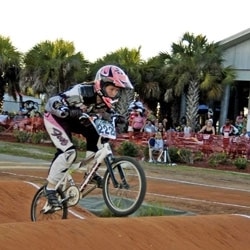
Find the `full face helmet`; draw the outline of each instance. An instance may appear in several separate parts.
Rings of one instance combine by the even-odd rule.
[[[95,89],[96,93],[100,96],[108,108],[112,108],[112,104],[118,101],[118,96],[112,97],[108,96],[108,95],[105,90],[108,85],[112,85],[119,88],[124,89],[133,89],[133,87],[128,77],[123,70],[116,66],[112,65],[106,65],[99,69],[97,73],[94,81],[95,83]]]

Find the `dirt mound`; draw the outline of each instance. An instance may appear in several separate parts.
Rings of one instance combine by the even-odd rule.
[[[164,249],[184,250],[195,249],[210,250],[249,249],[250,239],[250,219],[244,216],[228,215],[180,216],[150,217],[128,218],[98,218],[87,212],[77,207],[77,213],[80,214],[82,219],[71,214],[69,219],[50,222],[30,222],[30,207],[32,198],[36,191],[36,187],[27,182],[19,181],[0,181],[0,196],[3,202],[0,207],[0,245],[2,250],[9,249],[13,250],[18,249],[81,249]]]

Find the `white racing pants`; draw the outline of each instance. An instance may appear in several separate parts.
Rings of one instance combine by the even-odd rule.
[[[64,173],[71,165],[75,160],[76,158],[76,151],[71,140],[65,131],[60,125],[53,117],[50,113],[46,113],[44,117],[44,124],[49,135],[53,143],[58,150],[58,153],[56,154],[54,159],[51,164],[49,173],[47,178],[48,182],[53,184],[56,185],[58,181],[62,178]]]

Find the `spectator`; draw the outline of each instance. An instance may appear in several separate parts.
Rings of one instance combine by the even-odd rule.
[[[145,109],[142,102],[140,101],[138,95],[135,100],[129,104],[128,111],[131,112],[136,111],[134,110],[140,109],[143,114],[145,111]]]
[[[157,152],[158,156],[157,158],[157,162],[161,162],[161,157],[163,153],[164,147],[164,142],[162,136],[163,135],[159,132],[158,131],[155,135],[155,137],[151,137],[148,142],[149,148],[149,161],[150,163],[153,162],[153,153],[156,152]]]
[[[235,127],[238,129],[239,133],[240,135],[242,131],[242,128],[243,130],[245,120],[244,113],[243,111],[240,111],[240,113],[236,118],[235,123]]]
[[[159,122],[158,125],[157,129],[159,129],[157,130],[163,134],[166,130],[164,127],[162,122]]]
[[[142,114],[143,114],[143,110],[141,109],[136,109],[136,110],[131,126],[132,124],[133,132],[135,133],[142,132],[143,126],[144,128],[145,120],[145,119]]]
[[[165,131],[167,131],[170,127],[168,116],[169,115],[165,115],[162,120],[163,128],[164,126]]]
[[[226,119],[226,121],[224,125],[220,128],[220,132],[224,137],[225,138],[229,138],[229,136],[231,136],[235,134],[235,135],[238,134],[238,130],[235,126],[234,127],[231,123],[229,119]]]
[[[243,128],[242,130],[242,134],[241,132],[240,137],[246,138],[249,139],[250,138],[246,128]]]
[[[155,133],[157,132],[157,127],[153,124],[151,120],[147,119],[145,126],[143,127],[143,131],[151,136]]]
[[[189,125],[189,123],[187,122],[184,127],[183,130],[185,139],[186,138],[190,138],[191,137],[192,129]]]
[[[223,136],[223,146],[224,150],[227,150],[228,146],[229,148],[230,136],[231,136],[238,133],[238,129],[232,125],[229,119],[226,119],[226,121],[224,125],[220,128],[220,132]]]
[[[207,116],[207,120],[211,120],[213,125],[213,111],[210,107],[208,110]]]
[[[210,134],[215,135],[215,129],[213,125],[212,126],[213,122],[211,119],[208,119],[206,122],[206,123],[201,129],[199,132],[200,133],[206,134]]]

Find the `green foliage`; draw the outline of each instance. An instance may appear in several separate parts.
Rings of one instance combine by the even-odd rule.
[[[246,169],[248,164],[248,163],[247,159],[242,157],[240,157],[236,158],[233,162],[233,164],[238,168],[236,169],[242,170]]]
[[[211,166],[215,167],[219,165],[220,164],[224,164],[224,165],[228,164],[229,160],[227,154],[225,153],[213,153],[215,154],[211,154],[208,159],[208,164]]]
[[[137,211],[139,212],[138,216],[164,216],[165,214],[165,208],[163,207],[157,206],[153,206],[154,205],[150,206],[146,206],[142,207]]]
[[[75,144],[76,149],[82,151],[86,151],[86,141],[82,138],[74,136],[73,135],[72,139],[74,146]]]
[[[48,135],[47,133],[43,131],[38,131],[40,132],[32,133],[30,134],[30,138],[29,138],[31,143],[35,144],[39,144],[40,143],[44,140],[48,139]]]
[[[105,206],[99,215],[99,217],[103,217],[107,218],[108,217],[115,217],[115,215],[106,207]]]
[[[188,149],[182,148],[183,149],[179,149],[177,152],[180,158],[180,160],[182,163],[193,164],[193,156],[192,151]]]
[[[175,147],[169,147],[168,149],[169,155],[171,159],[171,161],[176,163],[181,162],[181,160],[179,154],[178,155],[179,148]]]
[[[117,150],[118,154],[122,155],[126,155],[129,156],[134,157],[138,156],[140,151],[138,146],[135,144],[129,141],[125,141],[123,142],[118,146]]]
[[[17,142],[26,143],[31,142],[29,143],[37,144],[42,143],[44,141],[49,139],[47,132],[43,131],[41,131],[33,133],[25,131],[14,130],[13,135]]]
[[[29,142],[29,140],[31,136],[31,134],[26,132],[27,131],[23,131],[15,130],[13,134],[17,142],[23,142],[21,143],[28,142]]]

